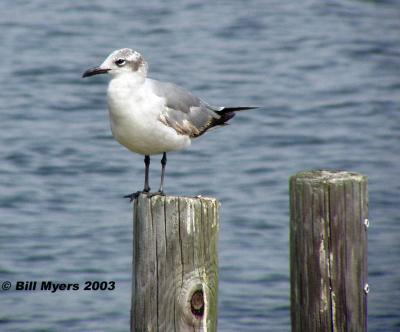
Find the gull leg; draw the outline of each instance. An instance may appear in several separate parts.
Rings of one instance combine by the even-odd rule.
[[[150,192],[149,181],[149,174],[150,158],[147,154],[144,159],[145,167],[145,179],[144,188],[143,192]]]
[[[159,191],[151,194],[149,195],[150,197],[158,195],[165,195],[163,191],[163,187],[165,174],[165,168],[167,163],[167,159],[166,152],[164,152],[161,161],[162,168],[161,171],[161,179]]]
[[[167,162],[167,156],[165,151],[161,160],[162,169],[161,172],[161,179],[159,191],[160,194],[163,194],[163,187],[164,183],[165,169]]]
[[[131,202],[137,198],[141,193],[147,193],[147,195],[150,191],[149,182],[149,175],[150,157],[147,155],[146,154],[144,159],[145,167],[145,178],[144,187],[143,191],[138,191],[134,193],[127,195],[124,196],[124,198],[129,198]]]

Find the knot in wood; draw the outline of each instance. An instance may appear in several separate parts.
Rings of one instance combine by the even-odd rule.
[[[196,290],[193,294],[190,301],[191,305],[191,310],[194,315],[200,318],[201,317],[203,317],[204,313],[204,307],[205,307],[203,291],[201,290]]]

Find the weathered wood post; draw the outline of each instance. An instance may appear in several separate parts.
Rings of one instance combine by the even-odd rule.
[[[150,198],[146,195],[140,195],[134,202],[134,241],[133,264],[131,321],[131,331],[217,331],[218,262],[217,251],[219,223],[219,204],[216,199],[200,197],[192,198],[187,197],[157,196]]]
[[[290,257],[291,283],[291,309],[292,331],[367,331],[367,228],[369,224],[367,218],[368,208],[367,177],[356,173],[327,171],[311,171],[298,173],[290,178]]]

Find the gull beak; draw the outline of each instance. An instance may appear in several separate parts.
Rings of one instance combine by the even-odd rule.
[[[105,69],[100,67],[97,67],[86,70],[83,74],[82,77],[83,78],[93,76],[99,74],[104,74],[111,70],[109,69]]]

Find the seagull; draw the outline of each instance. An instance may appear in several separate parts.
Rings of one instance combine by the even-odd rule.
[[[257,107],[216,107],[208,104],[184,89],[172,83],[158,81],[147,77],[148,71],[148,64],[140,53],[128,48],[123,48],[112,52],[100,66],[86,70],[83,74],[83,78],[107,73],[112,76],[107,89],[107,99],[111,129],[114,138],[122,145],[133,152],[144,155],[145,171],[144,189],[124,197],[134,200],[141,193],[152,195],[164,195],[164,179],[167,160],[167,152],[179,150],[186,148],[191,144],[192,139],[199,137],[213,127],[225,125],[229,120],[235,116],[235,112],[252,109]],[[161,166],[161,178],[159,190],[154,193],[150,194],[149,179],[150,156],[162,153]]]

